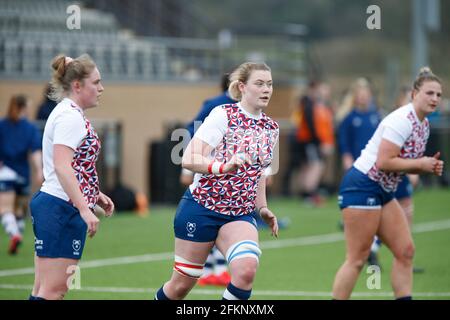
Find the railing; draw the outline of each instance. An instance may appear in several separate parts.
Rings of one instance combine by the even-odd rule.
[[[75,57],[83,53],[89,53],[96,62],[105,80],[122,81],[201,81],[216,80],[219,74],[247,60],[263,60],[270,65],[277,80],[281,82],[294,82],[304,78],[303,47],[298,47],[294,50],[280,49],[271,51],[240,48],[221,49],[216,40],[202,39],[137,39],[128,40],[101,34],[82,37],[58,35],[57,33],[50,34],[44,33],[29,33],[18,37],[3,35],[0,39],[0,78],[15,79],[48,79],[50,72],[50,63],[55,54],[62,53]]]
[[[248,60],[267,62],[272,68],[274,78],[279,82],[299,82],[305,78],[305,47],[299,39],[294,40],[285,34],[234,37],[229,33],[213,34],[210,39],[187,38],[137,37],[119,30],[117,21],[113,15],[94,9],[83,8],[80,15],[80,29],[69,30],[66,24],[68,17],[65,8],[73,2],[67,1],[46,0],[41,2],[28,0],[0,0],[0,79],[32,79],[41,80],[48,79],[50,75],[50,64],[53,57],[60,52],[75,57],[83,53],[89,53],[97,64],[105,81],[190,81],[194,82],[216,80],[222,72],[227,71]]]

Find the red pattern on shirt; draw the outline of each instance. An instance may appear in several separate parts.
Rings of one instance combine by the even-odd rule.
[[[75,171],[75,175],[78,181],[80,189],[90,209],[93,210],[97,203],[99,195],[99,182],[96,167],[96,162],[100,153],[101,145],[98,135],[88,119],[83,116],[87,131],[86,135],[80,143],[74,154],[72,162],[72,167]]]
[[[420,124],[412,111],[407,115],[407,119],[412,123],[412,133],[406,140],[400,151],[399,157],[405,159],[416,159],[422,157],[425,151],[425,150],[429,135],[429,122],[427,118]],[[385,172],[377,168],[376,163],[375,163],[368,173],[369,178],[379,183],[384,190],[388,192],[395,192],[400,181],[403,173],[395,172]]]
[[[260,177],[265,169],[271,164],[273,156],[273,149],[278,138],[278,124],[263,113],[259,120],[248,117],[242,113],[237,105],[224,105],[228,120],[228,127],[225,135],[215,150],[215,160],[221,162],[229,161],[235,153],[245,152],[252,160],[252,164],[247,163],[234,172],[221,175],[203,174],[197,186],[192,193],[194,199],[200,204],[211,210],[223,214],[237,216],[250,213],[255,210],[255,203],[257,192],[257,187]]]

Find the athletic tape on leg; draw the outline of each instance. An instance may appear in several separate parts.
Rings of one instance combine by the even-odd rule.
[[[203,269],[203,264],[201,264],[193,263],[179,256],[175,255],[175,261],[173,269],[182,275],[193,278],[197,279],[202,275]]]
[[[262,253],[257,243],[253,241],[249,240],[245,240],[237,243],[236,243],[229,248],[227,252],[226,257],[228,264],[229,264],[234,260],[247,257],[255,258],[259,263],[259,257]]]

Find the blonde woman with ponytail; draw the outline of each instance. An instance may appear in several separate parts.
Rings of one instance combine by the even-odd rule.
[[[423,156],[429,135],[429,123],[426,116],[435,111],[441,101],[442,91],[441,80],[431,72],[430,68],[422,68],[413,84],[412,102],[397,109],[384,118],[357,160],[343,178],[339,192],[339,203],[343,216],[347,252],[345,261],[336,274],[333,287],[333,299],[348,299],[369,254],[374,236],[377,235],[390,250],[394,256],[391,277],[391,282],[395,298],[399,300],[412,300],[414,245],[405,215],[394,195],[400,180],[405,173],[432,173],[440,177],[443,172],[444,162],[439,159],[439,152],[432,157]]]
[[[43,162],[44,182],[39,192],[34,195],[30,204],[35,240],[35,281],[30,300],[62,300],[67,291],[67,281],[82,255],[87,233],[92,238],[98,230],[99,220],[93,212],[98,204],[104,210],[107,217],[113,213],[114,205],[110,198],[99,190],[99,183],[95,164],[100,151],[100,141],[94,128],[84,114],[86,110],[98,106],[100,97],[104,89],[101,83],[100,72],[90,57],[86,54],[74,59],[59,54],[52,62],[53,76],[51,82],[51,92],[50,97],[59,103],[51,113],[46,123],[43,136]]]
[[[258,242],[256,215],[260,215],[268,225],[273,235],[278,236],[278,224],[275,216],[268,207],[265,191],[265,177],[263,173],[271,163],[273,156],[273,150],[278,139],[278,124],[264,113],[269,103],[273,90],[271,71],[266,64],[248,62],[239,66],[230,76],[229,94],[238,103],[219,106],[212,110],[210,114],[196,132],[183,155],[182,167],[195,172],[194,180],[180,201],[174,220],[175,242],[175,258],[172,276],[156,293],[155,300],[174,300],[183,299],[194,286],[201,275],[207,256],[214,244],[227,259],[231,275],[231,280],[221,297],[226,300],[246,300],[250,298],[261,252]]]

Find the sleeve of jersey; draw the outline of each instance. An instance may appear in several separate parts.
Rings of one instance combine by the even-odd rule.
[[[401,148],[405,142],[410,135],[412,130],[411,123],[407,119],[400,117],[391,117],[385,119],[384,128],[382,138],[387,140],[395,144]]]
[[[341,154],[350,153],[350,148],[348,142],[350,138],[350,125],[349,127],[350,122],[348,117],[342,121],[338,128],[338,142],[339,150]]]
[[[53,144],[59,144],[64,145],[76,150],[78,146],[87,133],[87,130],[85,126],[85,122],[82,116],[76,111],[68,111],[60,114],[55,122],[54,129],[54,139]]]
[[[194,136],[207,143],[214,148],[221,142],[227,130],[228,122],[226,111],[223,108],[220,107],[213,109],[203,123],[196,132]]]
[[[202,106],[201,110],[199,112],[195,118],[191,121],[187,127],[187,129],[189,132],[192,138],[199,126],[198,123],[201,125],[205,119],[211,112],[216,106],[210,104],[209,100],[206,100]]]

